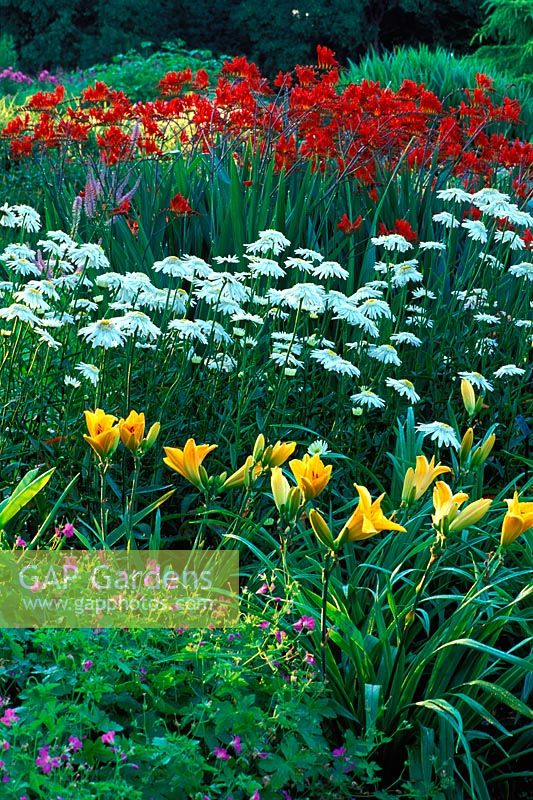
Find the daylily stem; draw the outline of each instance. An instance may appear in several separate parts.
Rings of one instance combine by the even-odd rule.
[[[329,581],[334,562],[334,557],[328,552],[325,556],[324,566],[322,573],[322,595],[321,618],[321,675],[324,682],[326,681],[326,658],[327,636],[327,601],[328,597]]]

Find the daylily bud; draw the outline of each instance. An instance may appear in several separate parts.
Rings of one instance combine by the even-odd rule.
[[[473,443],[474,435],[473,429],[470,426],[465,433],[461,442],[460,453],[460,460],[461,466],[465,464],[470,454]]]
[[[449,524],[449,532],[458,532],[475,524],[483,518],[488,511],[492,503],[492,500],[483,498],[471,503],[458,513],[455,517]]]
[[[315,509],[311,509],[309,512],[309,520],[312,528],[315,534],[321,543],[330,550],[334,551],[335,547],[332,533],[326,522],[319,512]]]
[[[160,422],[156,422],[151,426],[147,435],[143,442],[143,452],[146,452],[153,447],[159,435],[161,426]]]
[[[280,467],[273,467],[271,474],[271,487],[274,501],[277,508],[280,513],[287,503],[289,494],[291,487],[287,479],[284,475]]]
[[[259,462],[262,458],[265,447],[265,438],[263,434],[259,434],[255,442],[252,455],[253,455],[254,462]]]
[[[472,417],[474,415],[476,408],[476,399],[474,389],[471,383],[467,379],[463,378],[461,381],[461,392],[464,405],[469,417]]]
[[[495,434],[491,434],[483,444],[476,449],[472,456],[471,464],[474,469],[484,464],[493,449],[496,438]]]

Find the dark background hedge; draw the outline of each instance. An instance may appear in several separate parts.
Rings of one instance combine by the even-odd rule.
[[[0,30],[15,37],[19,66],[34,72],[41,68],[80,67],[107,61],[114,55],[149,42],[154,49],[164,41],[181,38],[192,48],[207,48],[216,53],[246,54],[268,73],[313,61],[317,43],[331,46],[342,59],[355,58],[371,46],[388,49],[400,44],[443,44],[454,50],[465,52],[482,19],[479,0],[264,0],[196,0],[192,3],[185,0],[75,0],[0,0]]]

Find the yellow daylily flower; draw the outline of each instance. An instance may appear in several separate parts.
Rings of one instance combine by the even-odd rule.
[[[119,429],[114,423],[118,420],[114,415],[108,414],[102,409],[97,408],[94,412],[86,410],[84,413],[87,427],[89,434],[84,434],[83,437],[96,454],[103,460],[109,458],[115,451],[118,445],[119,439]]]
[[[273,468],[281,466],[293,453],[297,445],[297,442],[282,442],[278,440],[277,443],[266,448],[262,454],[261,459],[263,466]]]
[[[317,497],[323,490],[331,478],[332,465],[325,466],[320,458],[318,454],[312,456],[305,454],[302,459],[294,459],[289,462],[289,466],[295,477],[303,497],[306,501]]]
[[[204,488],[205,477],[201,476],[200,469],[203,461],[207,455],[218,446],[205,444],[197,445],[194,439],[189,438],[185,444],[183,449],[178,448],[164,447],[165,455],[166,456],[163,460],[166,465],[183,476],[199,489]],[[206,471],[202,468],[204,476]]]
[[[482,498],[469,504],[460,512],[459,508],[470,496],[464,492],[459,492],[454,495],[449,485],[442,481],[438,481],[434,487],[433,500],[435,511],[432,520],[435,527],[440,531],[453,531],[457,532],[479,521],[487,512],[493,500]]]
[[[524,532],[533,527],[533,502],[519,502],[518,493],[515,491],[513,498],[504,500],[508,506],[508,510],[503,518],[501,537],[501,545],[505,547],[511,544]]]
[[[402,493],[402,502],[408,503],[419,499],[427,490],[435,478],[442,474],[451,472],[451,467],[443,466],[439,462],[435,467],[435,457],[433,456],[429,462],[423,454],[416,457],[416,465],[414,469],[412,467],[408,468],[405,475]]]
[[[380,495],[373,503],[370,493],[366,487],[354,484],[359,496],[359,502],[357,507],[346,523],[338,538],[338,542],[351,541],[360,541],[371,537],[383,531],[393,531],[407,532],[404,527],[386,518],[381,509],[381,504],[385,494]]]
[[[132,409],[129,414],[125,419],[121,419],[118,424],[121,440],[125,447],[132,451],[138,450],[143,439],[145,427],[145,417],[144,413],[138,413]]]
[[[298,487],[291,486],[280,467],[274,467],[271,472],[271,489],[276,507],[280,513],[291,519],[296,517],[301,501],[301,493]]]

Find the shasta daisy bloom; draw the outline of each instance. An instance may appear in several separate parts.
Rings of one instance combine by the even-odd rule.
[[[264,322],[264,318],[259,315],[241,311],[234,314],[231,318],[233,322],[249,322],[256,325],[262,325]]]
[[[14,293],[14,298],[18,301],[23,303],[36,311],[44,312],[50,310],[50,304],[45,299],[42,292],[38,289],[26,285],[22,290]]]
[[[435,214],[432,216],[432,220],[437,223],[444,225],[447,229],[454,228],[458,228],[460,224],[459,222],[451,213],[443,211]]]
[[[93,269],[97,271],[104,270],[109,270],[110,264],[105,254],[103,249],[100,245],[92,243],[83,243],[70,249],[68,253],[68,259],[77,267],[82,268]]]
[[[423,251],[431,250],[442,251],[446,251],[446,246],[443,242],[430,241],[425,242],[419,242],[419,248]]]
[[[397,354],[397,350],[394,346],[387,344],[377,346],[375,345],[370,345],[368,349],[368,355],[384,364],[393,364],[399,367],[402,363]]]
[[[303,368],[304,362],[298,359],[292,347],[292,351],[286,350],[276,350],[270,354],[269,359],[273,361],[278,367]]]
[[[294,257],[290,257],[284,261],[286,267],[291,269],[300,270],[306,273],[312,273],[314,266],[312,262],[307,260],[303,258]]]
[[[154,341],[161,335],[161,331],[150,319],[144,312],[132,310],[127,312],[123,317],[112,318],[122,331],[129,335],[136,335],[142,338],[150,341]]]
[[[409,467],[406,472],[404,479],[402,494],[402,502],[409,503],[417,500],[424,494],[436,477],[442,474],[449,473],[452,471],[450,467],[442,466],[439,462],[436,466],[434,455],[429,463],[425,455],[420,455],[416,457],[416,464],[415,468]]]
[[[229,373],[234,372],[237,368],[237,362],[233,357],[226,353],[220,353],[207,359],[205,363],[206,368],[213,371]]]
[[[458,373],[459,377],[470,382],[473,386],[481,390],[486,391],[493,391],[494,389],[493,385],[481,374],[478,372],[470,372],[464,371]]]
[[[278,255],[290,245],[290,241],[281,233],[272,229],[260,231],[258,240],[250,244],[245,244],[246,252],[254,254],[267,254],[271,251],[274,255]]]
[[[362,302],[358,309],[362,314],[370,319],[375,320],[384,317],[388,319],[392,319],[392,313],[389,305],[386,301],[374,297],[370,297]]]
[[[339,543],[350,541],[361,541],[372,537],[383,531],[391,531],[406,532],[405,528],[385,516],[381,508],[381,504],[385,495],[383,492],[374,502],[367,488],[361,485],[354,484],[359,496],[359,502],[354,512],[345,524],[338,538]]]
[[[119,439],[119,428],[115,425],[117,418],[113,415],[107,414],[101,409],[97,408],[94,412],[84,411],[87,427],[89,433],[82,436],[85,440],[95,452],[102,460],[108,459],[115,451],[118,445]]]
[[[300,459],[294,459],[289,462],[289,466],[296,480],[302,494],[304,500],[314,499],[322,492],[328,483],[331,477],[332,465],[325,466],[318,454],[311,456],[307,453]]]
[[[72,376],[68,375],[64,375],[64,384],[75,389],[80,387],[82,383]]]
[[[395,390],[400,396],[404,396],[412,403],[416,403],[420,400],[420,396],[416,392],[413,383],[407,379],[401,379],[397,380],[389,377],[385,380],[386,385]]]
[[[305,248],[296,248],[295,251],[296,256],[299,256],[305,259],[321,262],[324,258],[324,257],[321,253],[311,249]]]
[[[465,203],[472,203],[472,195],[458,187],[451,187],[446,189],[438,190],[436,194],[436,198],[446,201]]]
[[[337,262],[333,261],[322,261],[318,266],[314,267],[312,273],[314,277],[321,279],[336,278],[344,280],[348,279],[350,273]]]
[[[405,344],[410,345],[416,347],[421,347],[422,341],[420,338],[409,332],[400,332],[390,336],[390,341],[396,344]]]
[[[511,230],[506,230],[504,231],[497,229],[494,234],[494,241],[497,242],[508,243],[511,250],[521,250],[525,248],[525,242],[517,233]]]
[[[41,227],[41,219],[39,214],[36,210],[29,206],[20,204],[12,206],[12,211],[15,212],[17,219],[17,225],[29,232],[37,232]]]
[[[418,283],[422,281],[423,277],[421,273],[416,268],[414,262],[417,260],[412,260],[411,262],[407,262],[400,264],[394,265],[393,270],[393,274],[391,280],[391,285],[396,288],[400,288],[411,282],[414,283]]]
[[[456,433],[452,427],[446,423],[435,421],[431,423],[418,424],[415,429],[422,433],[424,437],[430,436],[432,441],[436,441],[439,447],[445,446],[460,450],[460,444]]]
[[[360,407],[375,408],[382,408],[386,405],[384,400],[379,397],[376,393],[369,389],[362,388],[359,392],[350,396],[350,399],[353,404]]]
[[[25,305],[20,303],[14,303],[5,308],[0,308],[0,319],[12,320],[17,319],[23,322],[27,322],[32,326],[40,324],[41,320],[34,314],[32,310]]]
[[[436,299],[436,295],[432,292],[424,287],[420,287],[412,291],[411,296],[413,300],[421,299],[426,297],[431,300]]]
[[[508,506],[508,510],[503,519],[501,537],[501,545],[505,547],[511,544],[524,532],[533,527],[533,502],[520,502],[517,491],[515,491],[512,499],[505,500]]]
[[[475,314],[474,314],[473,318],[478,322],[483,322],[492,325],[496,325],[500,324],[501,320],[499,317],[489,314],[480,312]]]
[[[502,262],[494,256],[490,254],[483,252],[479,254],[479,259],[484,263],[488,263],[492,267],[496,268],[500,271],[503,271],[505,267],[504,263]]]
[[[321,456],[326,455],[329,451],[329,447],[326,441],[321,439],[317,439],[309,445],[307,452],[310,456],[317,455]]]
[[[506,377],[517,376],[521,376],[525,374],[525,369],[519,367],[513,364],[507,364],[497,369],[494,373],[494,378],[499,379]]]
[[[360,377],[360,371],[357,367],[334,352],[333,350],[327,349],[321,350],[315,349],[310,352],[311,357],[319,363],[325,370],[341,374],[348,375],[352,377]]]
[[[461,227],[465,228],[468,232],[468,237],[474,241],[478,241],[483,244],[487,242],[488,238],[487,230],[484,224],[481,220],[476,220],[468,219],[463,221]]]
[[[0,225],[4,227],[12,228],[17,227],[18,217],[13,207],[8,206],[7,202],[0,206]]]
[[[286,273],[284,269],[275,261],[271,259],[248,256],[249,261],[250,259],[249,270],[250,274],[254,277],[259,276],[271,277],[276,279],[284,277]]]
[[[118,325],[111,319],[104,319],[91,323],[78,331],[78,336],[83,337],[86,341],[90,342],[93,348],[100,347],[106,349],[122,347],[126,340],[126,333],[118,327]]]
[[[190,262],[181,259],[176,256],[168,256],[162,260],[154,262],[153,266],[154,272],[161,272],[172,277],[184,279],[188,281],[192,281],[195,275],[194,269]],[[203,277],[207,277],[214,272],[209,267],[209,273]]]
[[[235,254],[224,256],[214,256],[214,261],[219,264],[227,263],[236,264],[240,263],[238,256]]]
[[[299,283],[287,289],[279,291],[280,303],[282,307],[288,307],[295,310],[300,307],[305,311],[319,313],[325,311],[326,301],[326,293],[323,287],[312,283]],[[272,290],[267,294],[271,295]]]
[[[533,263],[529,262],[523,262],[509,267],[509,273],[517,277],[521,277],[525,278],[530,281],[533,281]]]
[[[216,449],[217,445],[196,445],[195,440],[189,437],[183,449],[179,448],[163,447],[166,457],[162,460],[169,468],[179,473],[196,487],[200,489],[204,488],[207,484],[207,474],[201,463],[209,453]]]
[[[387,234],[371,238],[371,242],[376,246],[383,246],[385,250],[390,251],[405,252],[412,249],[413,245],[403,236],[399,234]]]
[[[87,380],[95,386],[97,385],[99,378],[99,368],[92,364],[85,363],[80,361],[74,368]]]

